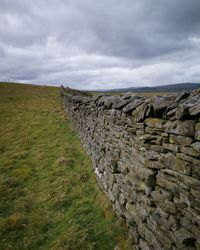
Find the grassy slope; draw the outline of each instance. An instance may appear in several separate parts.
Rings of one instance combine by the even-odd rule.
[[[55,88],[28,85],[6,84],[0,84],[0,249],[85,249],[112,250],[117,243],[123,249],[130,249],[126,233],[123,227],[117,220],[107,199],[99,189],[93,173],[91,163],[81,146],[78,138],[71,128],[62,110],[62,105],[59,95],[59,89]]]

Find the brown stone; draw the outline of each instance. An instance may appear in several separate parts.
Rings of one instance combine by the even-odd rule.
[[[153,128],[155,128],[162,129],[165,122],[165,120],[157,118],[148,118],[145,120],[145,124],[150,127]]]
[[[175,171],[179,173],[186,174],[186,175],[190,175],[191,173],[191,165],[188,163],[179,159],[176,157],[171,153],[166,153],[168,154],[165,154],[163,158],[160,159],[160,163],[164,165],[165,168],[174,170]]]
[[[173,122],[169,122],[169,120],[165,125],[165,132],[171,133],[179,135],[188,136],[194,136],[195,130],[194,131],[195,121],[193,120],[189,120],[181,121],[177,120]]]
[[[196,140],[200,140],[200,122],[198,122],[197,124],[196,122],[195,129],[195,138]]]

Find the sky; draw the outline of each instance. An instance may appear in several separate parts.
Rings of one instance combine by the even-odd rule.
[[[78,89],[105,89],[161,85],[185,82],[200,82],[200,0],[71,0],[0,0],[0,81],[22,82],[46,85],[63,85]]]

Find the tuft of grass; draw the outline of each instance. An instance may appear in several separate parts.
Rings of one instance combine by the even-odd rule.
[[[54,249],[85,250],[89,249],[102,250],[113,250],[117,244],[119,249],[131,249],[131,244],[124,226],[116,217],[109,202],[99,187],[93,173],[91,162],[81,145],[78,137],[71,128],[68,120],[62,109],[62,104],[59,94],[59,88],[28,85],[10,84],[0,83],[0,90],[0,196],[0,249],[32,249]]]

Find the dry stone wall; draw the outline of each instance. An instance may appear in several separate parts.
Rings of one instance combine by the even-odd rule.
[[[100,185],[110,199],[117,214],[125,219],[128,226],[135,245],[132,249],[200,249],[200,90],[170,95],[147,98],[128,93],[120,96],[85,96],[81,93],[68,89],[62,89],[62,94],[65,110],[68,114],[75,129],[78,133],[84,146],[92,159],[95,174]]]

